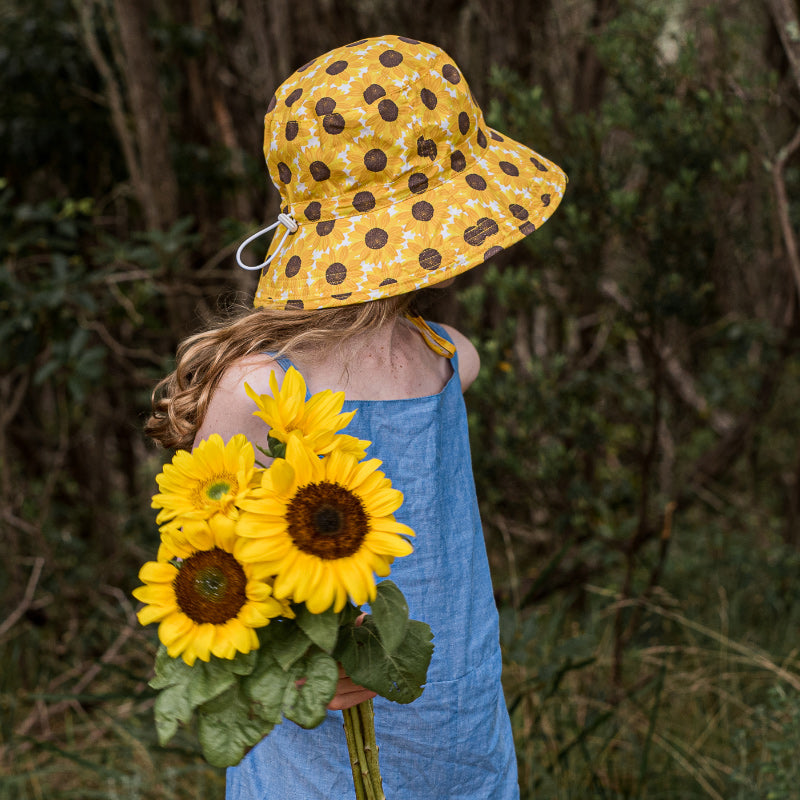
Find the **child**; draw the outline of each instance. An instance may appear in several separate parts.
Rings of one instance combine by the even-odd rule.
[[[413,555],[395,562],[391,576],[407,597],[411,616],[431,624],[435,647],[424,694],[409,706],[375,700],[376,725],[385,792],[394,799],[465,798],[503,800],[519,797],[513,741],[502,690],[498,624],[472,474],[463,392],[475,379],[480,361],[473,345],[452,327],[426,323],[409,312],[415,290],[444,283],[537,229],[560,203],[567,178],[552,162],[487,127],[460,70],[442,50],[406,37],[384,36],[341,47],[305,65],[281,85],[267,106],[264,149],[270,176],[281,194],[282,211],[257,290],[253,311],[234,322],[191,338],[180,348],[177,370],[163,382],[147,432],[165,446],[189,448],[216,431],[226,439],[239,432],[264,445],[266,430],[242,384],[267,395],[272,372],[280,380],[291,362],[303,374],[311,393],[327,388],[346,393],[345,411],[359,409],[347,432],[373,443],[369,451],[406,499],[396,518],[416,530]],[[337,800],[354,796],[341,715],[332,710],[321,727],[307,731],[285,721],[228,772],[227,796],[232,799]],[[373,695],[343,676],[331,709],[342,709]]]

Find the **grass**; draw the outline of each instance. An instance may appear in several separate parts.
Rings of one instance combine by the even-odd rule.
[[[792,551],[773,544],[764,550],[728,547],[723,558],[702,544],[678,557],[663,583],[648,599],[624,598],[604,587],[585,585],[582,599],[558,597],[535,609],[506,609],[503,618],[506,690],[516,736],[523,800],[527,798],[688,799],[741,800],[788,800],[800,796],[797,754],[800,746],[800,637],[795,624],[798,606],[790,596],[776,601],[784,570],[797,559]],[[624,651],[621,672],[617,670],[616,617],[640,610],[638,628]]]
[[[517,590],[501,612],[506,688],[518,752],[522,798],[585,799],[787,800],[798,797],[800,736],[800,637],[795,623],[800,610],[788,583],[797,557],[778,543],[765,544],[762,551],[730,546],[721,553],[701,542],[676,556],[662,583],[646,598],[622,598],[607,586],[589,585],[521,609]],[[191,732],[181,732],[168,749],[157,746],[152,716],[153,696],[146,683],[156,648],[152,631],[139,628],[131,601],[122,590],[102,584],[85,588],[84,602],[58,612],[53,597],[51,617],[42,618],[35,602],[0,632],[0,800],[91,798],[143,800],[220,798],[224,793],[224,774],[204,764]],[[636,632],[624,649],[619,670],[615,619],[639,610]],[[509,585],[503,569],[494,565],[498,583]]]
[[[0,799],[5,800],[56,800],[102,798],[125,800],[160,800],[168,798],[218,798],[224,795],[224,775],[203,762],[192,736],[182,735],[166,750],[157,745],[152,715],[154,697],[146,682],[156,650],[152,635],[137,624],[131,600],[117,587],[84,587],[84,603],[67,613],[54,607],[49,614],[62,625],[43,624],[42,607],[27,610],[0,641]],[[44,593],[45,604],[56,606],[54,599]]]
[[[790,657],[779,663],[757,647],[736,642],[720,632],[692,622],[675,609],[651,603],[647,615],[659,623],[670,622],[669,642],[630,649],[625,660],[624,685],[615,685],[612,679],[613,643],[608,622],[603,630],[602,618],[614,611],[612,604],[597,612],[599,636],[591,662],[564,662],[558,682],[541,675],[539,666],[512,664],[508,670],[507,689],[512,698],[522,685],[529,687],[514,710],[523,797],[677,798],[790,797],[795,795],[766,794],[775,777],[763,766],[773,759],[767,742],[771,737],[787,753],[800,742],[800,732],[786,740],[784,727],[768,726],[762,698],[779,698],[790,717],[800,705],[800,660]],[[608,601],[607,592],[599,592],[599,599]]]

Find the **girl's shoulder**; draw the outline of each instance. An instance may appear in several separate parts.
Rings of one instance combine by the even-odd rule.
[[[245,434],[251,441],[259,443],[266,438],[266,429],[264,423],[252,414],[257,410],[253,400],[247,394],[245,383],[257,394],[272,394],[269,383],[271,375],[275,372],[279,385],[282,381],[284,371],[273,358],[265,354],[253,354],[233,362],[224,372],[218,384],[214,389],[202,424],[198,431],[195,441],[195,445],[203,439],[207,439],[212,433],[217,433],[226,441],[235,434]]]
[[[470,340],[463,334],[451,326],[439,323],[455,345],[458,355],[459,375],[463,392],[476,380],[480,366],[480,358],[477,350]]]

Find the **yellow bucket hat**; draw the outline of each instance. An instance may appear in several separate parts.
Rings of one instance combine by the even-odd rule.
[[[243,247],[266,231],[261,231],[243,243],[236,256],[241,266],[263,270],[254,299],[254,306],[315,309],[363,302],[416,290],[460,274],[538,229],[559,205],[567,182],[564,172],[547,158],[487,127],[462,73],[442,49],[400,35],[365,39],[329,52],[301,67],[279,87],[269,103],[265,119],[264,152],[270,177],[281,194],[282,214],[272,227],[284,226],[283,234],[274,237],[264,264],[248,267],[240,260]]]

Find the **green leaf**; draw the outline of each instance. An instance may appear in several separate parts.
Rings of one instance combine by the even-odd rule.
[[[340,661],[348,675],[356,682],[390,700],[400,703],[410,703],[422,694],[433,649],[431,629],[427,624],[412,619],[408,622],[404,639],[394,651],[389,652],[382,642],[374,621],[369,616],[359,628],[354,626],[343,631],[334,656]]]
[[[293,679],[287,684],[283,701],[283,714],[289,719],[304,728],[312,728],[320,725],[327,713],[327,706],[335,694],[339,676],[338,665],[330,655],[315,649],[294,665],[291,671]],[[295,682],[304,678],[304,683],[298,687]]]
[[[155,658],[155,676],[149,683],[150,687],[157,690],[176,685],[188,683],[192,678],[192,667],[185,663],[182,658],[173,658],[169,656],[165,645],[160,645]]]
[[[287,672],[265,651],[260,650],[258,664],[251,674],[245,678],[242,683],[243,691],[250,700],[253,712],[263,720],[272,724],[281,723],[283,701],[288,686],[294,685],[295,678],[293,669]]]
[[[218,696],[230,688],[236,680],[235,674],[225,668],[220,659],[212,658],[208,663],[199,661],[195,662],[193,679],[187,685],[187,698],[192,708],[199,706]]]
[[[339,627],[342,628],[355,622],[358,617],[363,613],[364,613],[360,607],[356,606],[349,600],[345,605],[341,612],[339,612]]]
[[[286,619],[272,622],[268,625],[258,630],[261,648],[268,650],[273,657],[281,666],[285,670],[289,670],[294,663],[308,650],[312,643],[309,638],[298,625],[295,620]]]
[[[339,615],[331,609],[322,613],[317,614],[311,613],[303,603],[294,607],[296,614],[296,622],[309,639],[321,649],[327,653],[332,653],[336,644],[339,628]]]
[[[179,723],[186,723],[191,719],[193,708],[189,702],[186,691],[186,687],[182,685],[174,685],[161,690],[155,700],[154,714],[159,743],[163,746],[172,738],[177,730]]]
[[[163,744],[173,737],[179,724],[188,722],[196,708],[226,692],[237,679],[236,675],[245,675],[252,671],[256,662],[256,653],[239,654],[233,659],[219,659],[212,656],[209,662],[196,661],[191,667],[180,658],[171,658],[162,644],[157,653],[155,663],[155,676],[150,682],[150,686],[159,691],[155,704],[155,718],[159,741]]]
[[[390,653],[395,651],[404,638],[409,620],[407,603],[402,593],[392,581],[385,580],[378,584],[376,598],[371,604],[371,614],[385,648]]]
[[[272,729],[273,725],[258,718],[251,718],[249,701],[239,686],[234,686],[198,710],[198,737],[206,760],[215,767],[226,767],[238,764],[249,748],[255,745]]]
[[[227,670],[235,674],[244,676],[252,673],[258,662],[258,649],[245,654],[239,652],[233,659],[224,661],[224,665]]]

